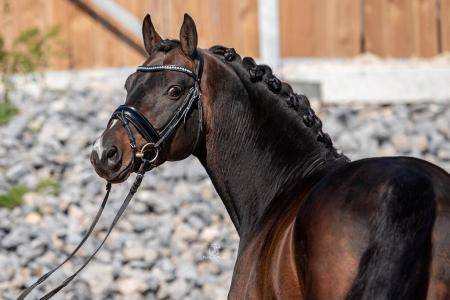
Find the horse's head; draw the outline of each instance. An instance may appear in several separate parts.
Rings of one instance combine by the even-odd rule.
[[[162,40],[154,27],[148,14],[143,21],[143,36],[145,47],[149,57],[137,71],[129,76],[125,84],[127,95],[125,105],[119,107],[113,114],[108,126],[95,143],[91,155],[91,161],[97,173],[102,177],[111,182],[121,182],[127,179],[130,174],[137,169],[144,158],[157,165],[169,160],[178,160],[183,159],[193,153],[199,141],[202,127],[201,118],[201,103],[199,99],[199,83],[202,70],[202,58],[197,49],[197,33],[194,21],[186,14],[180,32],[180,41]]]

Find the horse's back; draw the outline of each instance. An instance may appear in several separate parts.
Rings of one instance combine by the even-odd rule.
[[[400,297],[407,299],[412,295],[417,299],[424,298],[427,293],[429,299],[450,299],[450,175],[443,170],[423,160],[403,157],[395,158],[373,158],[356,161],[342,166],[321,180],[310,192],[298,212],[295,228],[295,245],[298,256],[298,263],[303,274],[309,274],[304,278],[306,299],[392,299]]]

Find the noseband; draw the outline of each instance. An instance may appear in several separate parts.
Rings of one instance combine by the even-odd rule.
[[[152,164],[157,160],[161,147],[174,132],[182,120],[185,125],[188,116],[191,112],[196,102],[197,103],[198,113],[198,125],[197,136],[195,146],[196,148],[202,129],[202,104],[200,98],[200,83],[203,70],[203,57],[200,51],[196,49],[195,54],[199,62],[195,73],[189,69],[185,67],[177,65],[163,65],[141,66],[137,68],[137,72],[149,72],[172,71],[184,73],[194,79],[194,85],[189,89],[187,94],[180,105],[163,128],[159,134],[155,128],[147,118],[134,107],[127,105],[120,105],[113,113],[108,124],[108,128],[112,121],[116,119],[120,121],[126,130],[133,153],[133,161],[135,157],[143,159]],[[139,148],[134,135],[130,127],[130,122],[148,143]]]

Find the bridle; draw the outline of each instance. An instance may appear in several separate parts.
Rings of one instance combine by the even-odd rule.
[[[194,79],[194,84],[188,91],[180,106],[177,108],[172,116],[163,128],[159,134],[149,120],[134,107],[127,105],[120,105],[113,113],[108,124],[108,128],[113,120],[119,120],[126,130],[133,153],[133,159],[136,157],[140,159],[145,158],[149,163],[154,164],[157,160],[162,146],[174,133],[181,121],[185,124],[188,116],[191,112],[195,104],[197,104],[198,112],[198,123],[197,136],[194,147],[196,149],[202,130],[202,103],[200,100],[200,83],[203,70],[203,57],[198,48],[195,53],[198,60],[197,70],[195,73],[189,69],[185,67],[177,65],[163,65],[141,66],[137,68],[137,72],[152,72],[171,71],[180,72],[186,74]],[[138,147],[133,132],[130,127],[130,122],[147,142],[141,147]]]
[[[181,121],[185,124],[187,119],[195,104],[197,104],[198,112],[198,124],[197,137],[195,142],[194,149],[197,147],[201,134],[203,125],[202,116],[202,108],[200,88],[200,83],[203,70],[203,58],[201,52],[197,49],[195,53],[198,63],[197,68],[195,73],[184,66],[172,65],[163,65],[141,66],[137,68],[137,72],[148,72],[173,71],[185,73],[194,79],[194,84],[187,93],[182,103],[175,111],[159,134],[149,120],[135,108],[128,105],[120,105],[113,113],[108,123],[108,128],[115,119],[120,121],[126,130],[133,153],[131,164],[134,164],[136,158],[140,159],[140,165],[134,182],[101,243],[95,250],[73,274],[67,278],[58,286],[39,299],[44,300],[52,297],[71,282],[87,265],[101,248],[113,229],[139,187],[146,172],[151,170],[157,166],[156,163],[162,146],[174,133]],[[65,260],[42,276],[18,296],[17,300],[22,300],[35,288],[46,280],[57,270],[74,256],[91,234],[97,223],[107,202],[111,189],[111,184],[109,181],[106,186],[107,191],[101,204],[100,208],[95,217],[88,230],[78,245]],[[136,139],[130,126],[130,123],[134,126],[141,136],[148,142],[141,147],[136,144]]]

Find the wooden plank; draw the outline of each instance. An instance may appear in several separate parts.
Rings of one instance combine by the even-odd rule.
[[[15,1],[0,1],[0,14],[1,18],[0,33],[4,39],[6,44],[6,48],[10,49],[14,40],[18,37],[20,33],[33,28],[39,28],[43,33],[51,27],[50,21],[51,3],[50,1],[40,0],[33,1],[23,0],[19,0]]]
[[[19,21],[14,15],[16,10],[18,10],[17,5],[18,7],[19,2],[4,1],[0,7],[0,12],[2,17],[0,20],[1,24],[0,29],[0,33],[4,41],[5,45],[7,49],[11,46],[14,37],[18,31],[17,28],[17,24]]]
[[[416,56],[427,57],[436,55],[438,51],[437,18],[436,4],[435,0],[366,0],[364,10],[365,28],[364,33],[366,50],[383,57],[407,57]]]
[[[125,9],[136,17],[139,22],[142,22],[146,14],[150,11],[156,6],[157,7],[162,4],[161,0],[148,1],[140,0],[115,0],[116,3],[120,5]],[[121,57],[124,62],[122,65],[130,65],[131,62],[133,65],[142,64],[145,59],[145,55],[141,55],[129,47],[122,48]],[[141,32],[138,36],[133,37],[133,41],[144,49],[144,45]],[[152,18],[157,29],[161,24]]]
[[[77,1],[63,0],[18,0],[9,2],[11,7],[11,16],[1,18],[2,25],[9,21],[8,27],[4,25],[0,31],[9,43],[21,30],[30,26],[36,26],[43,28],[58,25],[59,29],[59,34],[55,41],[57,54],[51,57],[51,69],[75,68],[108,67],[130,65],[134,65],[142,62],[143,57],[105,26],[102,18],[125,33],[138,44],[143,45],[141,37],[135,37],[130,34],[110,17],[88,0]],[[199,36],[199,46],[206,48],[216,44],[223,44],[227,46],[236,48],[242,55],[258,55],[257,14],[256,4],[258,0],[209,0],[205,1],[163,0],[146,1],[142,0],[114,0],[142,20],[146,13],[151,13],[153,22],[161,36],[169,38],[178,38],[184,12],[188,13],[196,20]],[[95,14],[87,12],[80,6],[87,5]]]
[[[198,29],[199,45],[201,47],[207,47],[206,43],[207,35],[205,34],[206,30],[199,30],[204,28],[202,27],[207,25],[207,20],[201,19],[202,12],[205,8],[201,1],[171,0],[167,1],[168,6],[166,8],[165,12],[168,12],[169,17],[166,24],[168,28],[167,38],[172,38],[179,39],[179,34],[180,30],[183,20],[184,13],[188,13],[195,21]]]
[[[70,60],[70,54],[72,50],[69,43],[70,29],[69,23],[71,6],[68,1],[51,0],[49,3],[49,23],[53,26],[57,26],[58,30],[58,34],[53,43],[52,44],[52,52],[49,67],[53,69],[66,69],[73,65]]]
[[[143,49],[141,38],[130,32],[118,22],[89,0],[83,0],[80,5],[73,5],[85,15],[84,22],[88,22],[93,29],[84,37],[90,39],[93,46],[89,49],[93,66],[103,67],[126,66],[130,66],[142,63],[144,57],[137,48]]]
[[[213,45],[222,44],[229,47],[233,47],[243,55],[258,55],[257,1],[258,0],[209,0],[205,1],[181,0],[136,1],[114,0],[118,3],[125,5],[131,12],[141,20],[146,13],[150,13],[155,27],[160,35],[164,38],[179,38],[179,32],[183,19],[184,12],[190,14],[196,23],[199,37],[199,47],[207,48]],[[136,3],[142,3],[138,6]]]
[[[351,56],[358,54],[361,50],[360,34],[361,30],[360,11],[360,0],[304,0],[300,1],[288,0],[280,0],[280,11],[281,51],[281,56],[324,56],[328,57]]]
[[[142,13],[136,14],[142,22],[144,17],[147,13],[151,15],[152,21],[157,31],[163,39],[169,36],[169,20],[168,11],[169,7],[168,0],[154,0],[152,1],[141,1],[141,7]]]
[[[215,44],[222,44],[226,46],[235,48],[238,53],[242,56],[259,56],[258,19],[257,0],[231,0],[233,1],[220,0],[218,7],[214,10],[219,12],[213,21],[214,27],[218,28],[217,40],[212,41],[210,45]]]
[[[438,47],[438,24],[437,20],[438,16],[436,0],[418,0],[412,2],[414,6],[414,21],[415,25],[414,29],[414,56],[421,57],[431,57],[437,55],[439,50]]]
[[[436,55],[441,51],[450,51],[450,0],[280,0],[281,51],[283,56],[344,57],[356,55],[362,52],[361,43],[361,10],[364,14],[365,24],[364,29],[365,49],[383,57],[428,57]],[[0,2],[0,33],[8,45],[22,30],[35,26],[44,29],[59,24],[59,34],[53,43],[56,54],[51,56],[51,69],[103,67],[134,65],[142,62],[143,57],[121,37],[114,33],[102,22],[103,18],[138,45],[142,45],[142,38],[129,33],[100,9],[92,7],[98,16],[93,17],[81,10],[70,0],[17,0]],[[258,29],[257,0],[113,0],[142,20],[146,13],[150,13],[155,26],[163,38],[178,38],[184,12],[188,12],[196,22],[199,34],[199,46],[206,48],[216,44],[234,47],[242,56],[258,56]],[[9,14],[4,12],[5,4],[10,6]],[[359,3],[366,3],[362,11]],[[90,0],[80,0],[89,5]]]
[[[92,34],[96,25],[95,19],[94,21],[75,5],[72,5],[69,15],[69,43],[71,51],[70,54],[70,59],[71,67],[83,68],[96,67],[95,59],[93,59],[94,41]],[[97,36],[97,42],[101,42],[101,36]]]
[[[440,35],[442,51],[445,52],[450,52],[450,0],[440,0]]]

